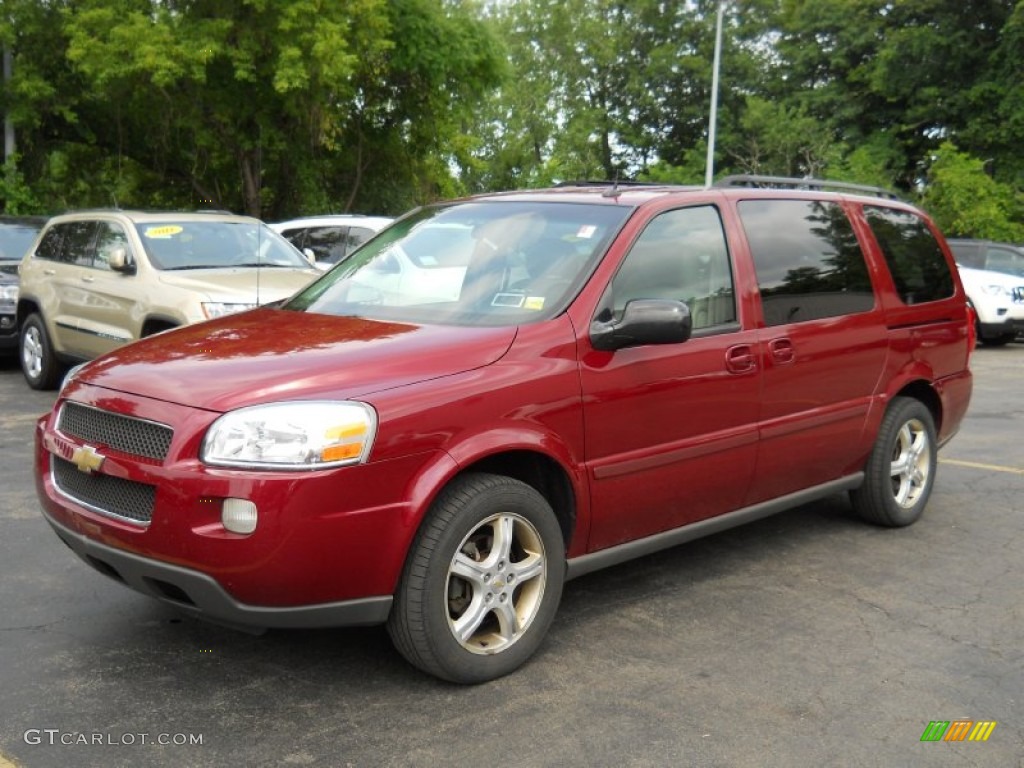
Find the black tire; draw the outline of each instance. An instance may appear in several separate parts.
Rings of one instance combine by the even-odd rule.
[[[1016,333],[1007,333],[1000,335],[982,339],[982,343],[986,346],[1000,347],[1006,345],[1015,340],[1016,336]]]
[[[893,400],[883,419],[876,442],[865,469],[865,480],[861,487],[851,492],[851,498],[854,508],[861,517],[871,523],[889,527],[902,527],[914,523],[924,511],[933,486],[937,467],[937,444],[933,415],[920,400],[908,397],[898,397]]]
[[[493,474],[468,474],[453,481],[435,501],[411,547],[387,625],[394,645],[411,664],[432,675],[455,683],[474,684],[496,679],[515,670],[531,657],[542,641],[558,608],[565,576],[565,553],[561,529],[549,504],[534,488],[518,480]]]
[[[19,335],[19,357],[24,377],[31,388],[38,390],[52,390],[59,384],[63,371],[63,367],[56,358],[44,323],[39,315],[34,313],[28,316],[22,324]]]

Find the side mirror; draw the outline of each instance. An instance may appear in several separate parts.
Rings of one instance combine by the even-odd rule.
[[[684,342],[689,339],[692,331],[692,320],[689,308],[683,302],[661,299],[638,299],[627,302],[621,319],[606,322],[596,319],[590,325],[590,341],[595,349],[610,351],[622,348],[652,344],[668,344]]]
[[[108,257],[108,265],[112,270],[128,274],[133,274],[136,272],[134,263],[129,258],[125,247],[117,247],[112,249]]]

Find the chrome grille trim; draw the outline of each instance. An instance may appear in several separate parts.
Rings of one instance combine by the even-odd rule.
[[[61,406],[57,427],[60,432],[92,444],[109,447],[123,453],[162,461],[166,458],[174,431],[168,426],[144,419],[113,413],[72,401],[67,401]]]
[[[145,527],[150,523],[155,503],[156,487],[154,486],[104,474],[82,472],[72,463],[51,453],[51,479],[55,488],[64,496],[97,513]]]

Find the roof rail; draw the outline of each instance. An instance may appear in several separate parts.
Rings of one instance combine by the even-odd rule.
[[[629,187],[652,186],[660,186],[657,182],[652,182],[629,180],[571,180],[567,181],[558,182],[553,185],[555,188],[566,187]]]
[[[825,180],[821,179],[755,175],[731,175],[716,181],[713,186],[718,187],[743,187],[784,188],[844,191],[853,192],[895,200],[902,200],[900,196],[889,190],[879,187],[845,182]]]

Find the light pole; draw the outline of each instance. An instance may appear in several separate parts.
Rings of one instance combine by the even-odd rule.
[[[4,162],[6,163],[16,151],[14,126],[10,114],[10,108],[5,108],[4,123]],[[12,75],[13,67],[13,55],[9,46],[4,43],[2,55],[3,81],[4,87],[8,87]]]
[[[711,187],[714,173],[714,154],[715,148],[720,64],[724,5],[724,0],[719,0],[717,4],[717,11],[716,32],[713,65],[713,73],[707,149],[705,187]]]

